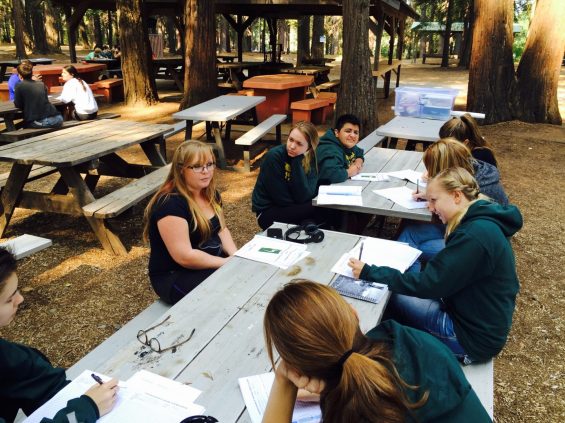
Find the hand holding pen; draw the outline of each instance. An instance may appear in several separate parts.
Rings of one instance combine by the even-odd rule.
[[[117,398],[117,394],[119,390],[118,384],[118,380],[114,378],[106,382],[105,382],[96,374],[92,373],[91,376],[98,383],[84,393],[93,400],[98,409],[100,417],[108,413],[113,407]]]
[[[419,185],[419,179],[417,179],[416,186],[416,190],[412,195],[413,200],[418,201],[427,201],[425,197],[425,193],[424,192],[420,192]]]

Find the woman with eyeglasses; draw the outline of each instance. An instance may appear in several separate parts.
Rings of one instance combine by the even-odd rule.
[[[214,175],[215,161],[211,145],[193,140],[181,143],[173,155],[171,169],[164,183],[150,201],[144,213],[145,224],[143,238],[150,243],[149,275],[153,288],[162,300],[170,304],[176,303],[220,267],[236,252],[237,248],[226,225],[220,195],[216,188],[216,183]]]
[[[64,369],[53,367],[47,358],[36,349],[0,338],[0,422],[12,423],[20,409],[28,416],[49,400],[69,383],[66,378]],[[104,383],[96,383],[81,396],[70,400],[52,419],[42,418],[41,423],[67,423],[74,422],[93,423],[113,408],[118,390],[117,380],[113,379]],[[19,290],[19,282],[16,270],[16,261],[13,255],[7,250],[0,248],[0,328],[7,326],[11,323],[24,299]]]
[[[272,148],[266,155],[261,165],[260,171],[252,195],[252,211],[256,213],[258,225],[264,230],[272,225],[274,221],[297,224],[307,220],[320,220],[320,209],[313,206],[311,201],[317,194],[318,173],[315,152],[319,142],[318,132],[311,122],[300,121],[294,126],[289,134],[286,144]]]

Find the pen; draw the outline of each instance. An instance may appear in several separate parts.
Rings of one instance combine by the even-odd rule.
[[[350,196],[354,196],[358,195],[357,193],[343,192],[327,192],[324,194],[329,195],[335,195]]]
[[[93,373],[92,372],[91,376],[98,384],[102,385],[104,383],[102,379],[97,375]]]
[[[361,241],[359,256],[359,261],[361,261],[362,257],[364,243],[362,242]]]

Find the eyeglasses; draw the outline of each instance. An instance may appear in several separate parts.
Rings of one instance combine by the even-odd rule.
[[[196,173],[202,173],[206,170],[213,171],[216,165],[217,164],[213,162],[209,162],[204,165],[196,166],[184,166],[187,168],[191,169]]]
[[[184,344],[190,340],[195,332],[195,329],[192,330],[188,338],[178,343],[163,349],[160,344],[159,340],[155,337],[151,338],[148,338],[147,333],[152,330],[162,325],[169,320],[171,316],[169,314],[163,321],[147,329],[138,331],[137,336],[138,341],[147,346],[153,351],[158,353],[162,353],[170,350],[174,350],[178,347]]]

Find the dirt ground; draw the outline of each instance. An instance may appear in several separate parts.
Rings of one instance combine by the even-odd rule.
[[[515,121],[482,127],[484,134],[494,146],[499,160],[503,183],[512,202],[519,206],[524,216],[525,226],[512,240],[521,286],[508,345],[495,361],[495,421],[500,422],[565,422],[565,300],[563,295],[565,244],[565,130],[564,126],[534,125]],[[127,256],[117,257],[104,252],[84,219],[17,209],[7,233],[7,238],[29,233],[53,239],[53,246],[19,262],[20,283],[25,300],[14,323],[0,331],[0,336],[39,348],[58,366],[69,367],[155,300],[147,275],[148,247],[141,242],[143,202],[114,222],[130,251]],[[225,171],[218,172],[228,226],[240,246],[252,237],[259,229],[250,210],[250,197],[258,170],[248,174]],[[464,108],[467,73],[453,68],[444,71],[433,65],[407,64],[402,67],[401,84],[439,85],[456,87],[462,90],[456,106]],[[110,110],[122,113],[122,119],[166,122],[178,107],[178,97],[163,84],[166,100],[157,106],[139,111],[115,104]],[[390,119],[394,96],[379,103],[381,124]],[[565,116],[565,71],[562,67],[559,96],[562,116]],[[101,181],[102,191],[125,181],[106,179]],[[167,143],[170,154],[183,136],[177,135]],[[34,183],[37,189],[48,189],[55,179]],[[141,160],[141,151],[133,148],[125,153]],[[393,220],[384,233],[392,233]],[[0,166],[0,172],[8,171],[7,166]],[[288,125],[282,131],[288,133]]]

